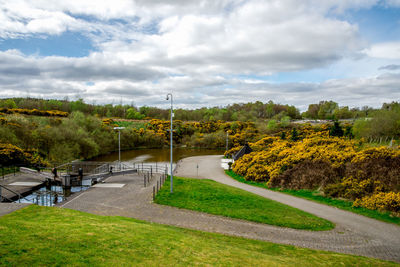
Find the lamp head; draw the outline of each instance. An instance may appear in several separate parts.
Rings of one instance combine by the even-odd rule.
[[[166,100],[169,100],[169,95],[167,95]]]

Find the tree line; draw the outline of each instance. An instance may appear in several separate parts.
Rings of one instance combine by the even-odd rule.
[[[378,110],[367,106],[351,108],[347,106],[339,106],[335,101],[321,101],[317,103],[309,105],[307,111],[301,113],[295,106],[286,104],[280,104],[269,101],[265,103],[259,101],[252,103],[237,103],[223,107],[205,107],[197,109],[183,109],[179,108],[174,110],[176,119],[184,121],[211,121],[215,120],[230,121],[253,121],[271,119],[279,121],[283,118],[287,117],[292,120],[299,119],[320,119],[327,120],[354,119],[368,117]],[[144,106],[138,107],[132,104],[106,104],[102,105],[85,103],[83,99],[72,101],[68,100],[67,98],[63,100],[30,98],[11,98],[0,100],[0,108],[5,108],[34,109],[47,111],[52,110],[56,110],[70,113],[75,111],[79,111],[85,114],[94,115],[101,117],[132,119],[140,120],[147,119],[163,119],[165,120],[169,118],[169,109],[163,109],[155,107]],[[381,109],[387,109],[391,104],[384,103]]]
[[[147,119],[158,119],[165,120],[169,118],[169,109],[163,109],[155,107],[144,106],[138,107],[132,104],[128,105],[118,104],[106,104],[102,105],[85,103],[83,99],[72,101],[66,99],[62,100],[29,98],[10,98],[0,100],[0,108],[6,108],[13,109],[17,108],[22,109],[55,110],[71,113],[77,111],[81,112],[88,115],[95,115],[99,117],[109,117],[140,120]],[[266,119],[273,119],[280,120],[284,117],[288,117],[291,119],[301,119],[302,117],[299,110],[295,106],[289,105],[278,104],[271,101],[264,103],[258,101],[254,103],[233,104],[223,107],[216,107],[193,109],[194,110],[178,108],[174,110],[174,115],[176,119],[184,121],[254,121]]]

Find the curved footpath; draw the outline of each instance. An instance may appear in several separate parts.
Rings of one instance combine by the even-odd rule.
[[[235,180],[226,175],[220,165],[221,156],[200,156],[183,159],[179,164],[175,175],[185,177],[197,177],[197,165],[198,167],[198,178],[204,178],[211,179],[217,182],[245,190],[252,193],[262,196],[302,210],[328,220],[336,224],[335,230],[325,232],[312,232],[317,236],[321,234],[320,239],[311,241],[319,243],[315,245],[320,249],[334,250],[343,252],[352,253],[374,257],[390,258],[399,262],[400,260],[400,227],[396,225],[383,222],[325,205],[277,192],[272,191],[242,183]],[[324,242],[325,238],[333,238],[327,243]],[[279,240],[270,240],[274,242],[282,242]],[[308,247],[306,238],[304,245]]]
[[[61,207],[74,209],[101,215],[115,215],[135,218],[152,222],[205,231],[225,234],[310,248],[378,258],[400,262],[400,227],[371,219],[348,212],[294,197],[241,183],[236,181],[225,175],[220,165],[221,156],[200,156],[183,159],[178,165],[175,175],[185,177],[197,178],[197,164],[199,168],[198,177],[212,179],[218,182],[239,188],[289,205],[298,208],[334,222],[336,226],[334,230],[318,232],[285,228],[256,223],[166,206],[159,205],[152,203],[152,187],[156,182],[157,178],[152,179],[151,186],[143,187],[143,177],[136,174],[118,175],[107,178],[106,183],[123,183],[124,187],[116,188],[104,188],[94,187],[75,195],[72,199],[60,204]]]

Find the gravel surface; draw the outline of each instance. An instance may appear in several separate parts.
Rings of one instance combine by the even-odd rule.
[[[400,262],[400,226],[386,223],[324,205],[241,183],[226,176],[220,165],[221,156],[198,156],[184,159],[178,163],[175,176],[207,178],[263,196],[303,210],[336,223],[335,229],[328,231],[311,231],[290,229],[223,217],[192,211],[154,204],[152,200],[152,194],[153,186],[159,178],[158,176],[151,179],[151,186],[143,187],[143,176],[135,174],[113,176],[106,179],[106,183],[125,183],[123,188],[92,188],[76,195],[71,199],[59,206],[83,211],[101,215],[115,215],[135,218],[152,222],[211,232],[219,233],[303,247],[373,257]],[[199,168],[197,175],[197,164]]]

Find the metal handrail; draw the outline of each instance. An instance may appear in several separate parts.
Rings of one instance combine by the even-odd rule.
[[[4,186],[5,185],[0,185],[0,187],[1,187],[17,195],[18,197],[18,201],[20,204],[20,200],[21,198],[33,203],[32,201],[24,197],[19,193]],[[12,201],[12,200],[8,198],[1,195],[1,197],[10,200],[8,201]]]
[[[138,164],[136,169],[139,171],[145,171],[143,170],[149,171],[151,170],[155,172],[156,173],[165,173],[168,169],[169,168],[161,165],[160,165],[148,164],[145,165],[141,163],[139,164]]]

